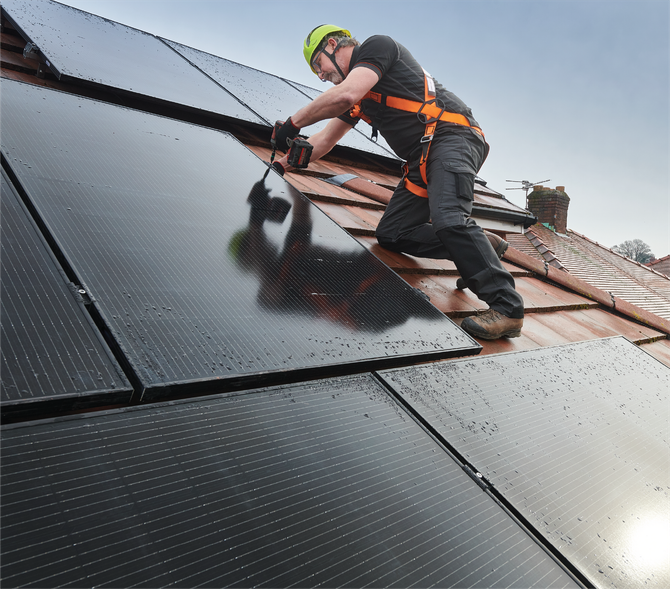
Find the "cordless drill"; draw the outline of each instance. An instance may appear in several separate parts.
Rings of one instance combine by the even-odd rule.
[[[296,136],[293,140],[289,140],[290,145],[287,157],[287,162],[289,166],[300,169],[308,166],[313,147],[309,142]],[[284,123],[283,121],[277,121],[274,126],[271,140],[271,144],[273,149],[270,162],[273,163],[277,147],[276,140],[276,134],[278,130]]]

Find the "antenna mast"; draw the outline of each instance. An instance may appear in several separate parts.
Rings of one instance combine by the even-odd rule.
[[[528,209],[528,193],[529,189],[533,188],[537,185],[541,185],[545,182],[549,182],[550,179],[534,182],[530,182],[526,180],[517,181],[515,180],[506,180],[506,182],[510,182],[521,183],[522,186],[516,187],[506,188],[506,190],[525,190],[525,208]]]

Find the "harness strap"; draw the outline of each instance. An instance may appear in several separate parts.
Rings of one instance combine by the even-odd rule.
[[[471,128],[484,138],[483,132],[479,127],[472,125],[464,115],[446,111],[438,106],[437,102],[434,79],[424,69],[424,103],[393,96],[383,96],[382,94],[370,91],[351,109],[350,114],[353,118],[361,118],[372,125],[371,119],[363,114],[360,105],[362,100],[369,99],[388,107],[403,111],[416,113],[418,118],[426,125],[424,135],[421,139],[422,152],[419,164],[419,168],[422,180],[427,186],[427,178],[426,167],[430,146],[439,120]],[[403,167],[405,187],[414,194],[427,199],[427,189],[419,186],[408,179],[408,167],[406,163]]]
[[[403,169],[403,179],[405,187],[411,192],[417,196],[424,198],[428,198],[427,188],[423,188],[416,184],[410,181],[407,176],[408,172],[408,168],[407,164],[404,164]]]

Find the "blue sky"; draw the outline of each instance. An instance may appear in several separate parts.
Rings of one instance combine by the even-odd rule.
[[[305,65],[301,51],[303,38],[315,26],[329,22],[348,29],[361,41],[373,34],[389,34],[407,47],[427,71],[470,106],[485,132],[492,151],[480,174],[491,187],[523,206],[524,191],[505,189],[518,186],[505,180],[551,180],[546,186],[564,185],[571,200],[568,218],[568,227],[608,247],[636,237],[647,242],[658,258],[670,254],[669,127],[669,55],[670,3],[666,0],[531,0],[349,1],[172,0],[62,0],[66,4],[319,89],[326,89]]]

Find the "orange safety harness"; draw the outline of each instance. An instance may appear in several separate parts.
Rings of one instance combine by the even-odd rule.
[[[483,131],[479,127],[473,126],[464,115],[445,111],[444,107],[440,108],[437,103],[434,79],[424,69],[424,103],[392,96],[383,96],[382,94],[370,91],[350,110],[350,116],[354,118],[361,118],[370,124],[374,123],[362,112],[360,107],[362,100],[369,99],[391,108],[408,112],[414,112],[422,123],[426,125],[424,135],[421,139],[422,151],[419,167],[423,182],[427,187],[427,179],[426,168],[429,150],[438,122],[443,121],[468,127],[484,137]],[[408,179],[408,164],[403,165],[403,178],[406,188],[417,196],[427,198],[427,189],[419,186]],[[377,134],[373,124],[373,138]]]

